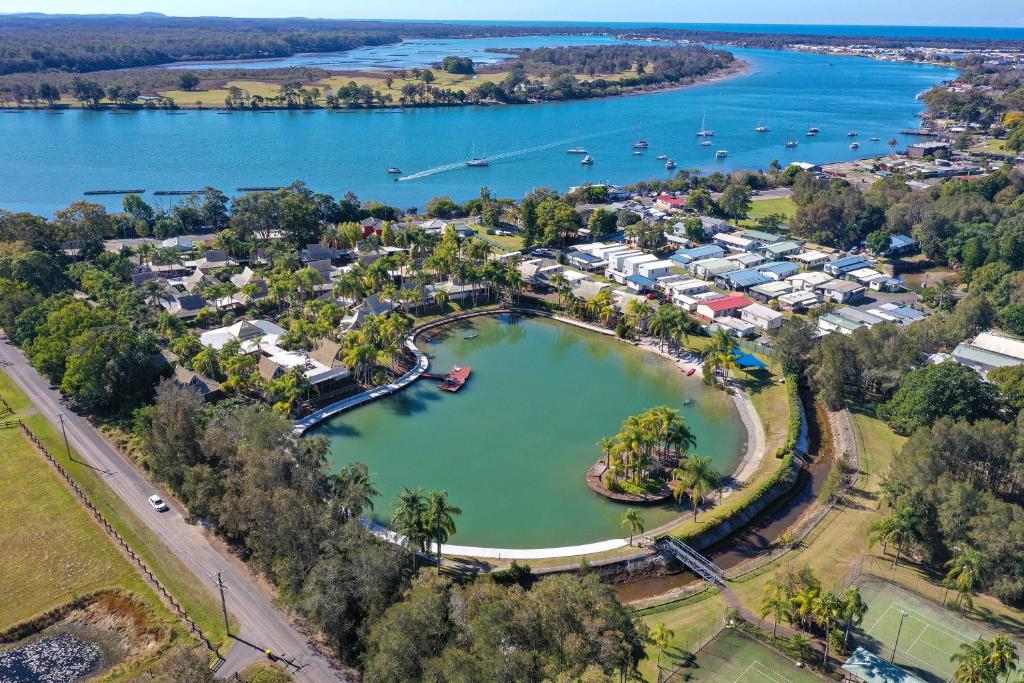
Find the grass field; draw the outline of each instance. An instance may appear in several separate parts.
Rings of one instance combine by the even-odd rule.
[[[1008,152],[1006,145],[1006,140],[990,138],[971,148],[972,151],[995,153],[1004,153]]]
[[[485,228],[470,226],[477,235],[478,238],[490,243],[498,248],[507,252],[522,250],[522,238],[517,235],[506,236],[488,235]]]
[[[740,221],[741,225],[748,227],[756,227],[756,219],[765,216],[773,214],[781,214],[785,216],[787,221],[792,219],[796,212],[796,206],[790,197],[786,197],[759,200],[755,199],[751,204],[751,208],[747,219]]]
[[[0,604],[0,631],[64,604],[76,597],[102,589],[125,589],[139,596],[153,612],[170,623],[173,619],[138,573],[41,456],[17,428],[0,429],[0,530],[0,548],[4,548],[4,561],[0,563],[0,584],[3,594]]]
[[[864,622],[854,635],[857,644],[888,661],[896,645],[895,664],[926,680],[938,682],[948,680],[955,669],[949,658],[961,645],[981,637],[991,637],[991,633],[975,624],[912,593],[892,584],[869,577],[860,583],[861,593],[870,608]]]
[[[727,629],[697,653],[693,666],[681,670],[680,675],[664,679],[668,681],[693,681],[711,683],[817,683],[822,680],[814,674],[796,666],[793,662],[764,645],[738,632]]]
[[[104,515],[110,523],[144,560],[163,584],[167,588],[214,643],[219,644],[227,641],[218,600],[200,583],[175,554],[158,536],[142,523],[133,510],[108,487],[101,476],[84,464],[81,455],[74,462],[66,459],[63,440],[58,429],[42,414],[34,413],[28,400],[4,371],[0,371],[0,394],[15,406],[20,406],[20,416],[87,494],[92,502]]]

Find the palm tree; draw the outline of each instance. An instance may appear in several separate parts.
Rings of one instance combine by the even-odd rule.
[[[694,521],[696,521],[698,507],[705,498],[707,494],[719,488],[721,478],[718,472],[711,467],[711,458],[694,455],[681,460],[679,468],[674,469],[671,476],[677,481],[672,493],[680,501],[684,491],[689,490],[690,499],[693,507]]]
[[[909,505],[901,508],[891,510],[887,516],[872,523],[869,529],[870,533],[869,540],[873,544],[879,540],[883,542],[883,554],[885,550],[885,545],[892,543],[897,544],[897,550],[893,564],[894,568],[897,564],[906,542],[918,542],[921,538],[922,515],[919,509]]]
[[[843,611],[843,615],[846,620],[846,627],[844,643],[848,641],[849,634],[852,626],[861,624],[868,609],[867,605],[863,600],[858,586],[852,585],[847,588],[843,594],[844,604]]]
[[[801,626],[806,628],[809,621],[813,616],[820,592],[817,588],[809,587],[800,590],[794,595],[790,599],[793,617],[800,621]]]
[[[604,454],[605,464],[608,468],[610,455],[615,444],[613,439],[605,437],[600,440],[599,444]]]
[[[168,311],[163,311],[156,317],[155,327],[156,331],[164,337],[168,339],[180,333],[184,326],[181,320]]]
[[[982,557],[978,551],[967,545],[956,549],[956,556],[946,564],[950,569],[942,583],[948,588],[954,588],[958,594],[957,604],[959,608],[964,602],[970,610],[973,606],[972,594],[981,569]]]
[[[989,649],[989,644],[983,640],[961,644],[959,650],[950,657],[950,661],[957,665],[952,680],[958,683],[993,683],[996,673],[988,661]]]
[[[212,378],[219,374],[219,365],[217,353],[215,350],[209,347],[205,347],[192,358],[192,369],[197,373]]]
[[[825,633],[825,645],[824,656],[822,661],[823,665],[828,662],[828,658],[830,641],[829,637],[833,626],[843,615],[844,611],[844,603],[833,591],[829,591],[819,596],[814,605],[814,617],[823,625]]]
[[[773,637],[777,637],[777,627],[778,623],[781,618],[791,619],[791,605],[778,583],[772,579],[765,583],[759,615],[762,620],[771,614],[773,621]]]
[[[435,290],[433,297],[434,302],[440,311],[444,311],[446,309],[449,299],[448,292],[440,288]]]
[[[642,534],[645,528],[644,521],[639,511],[634,508],[629,508],[622,514],[621,527],[628,527],[630,531],[629,541],[629,545],[632,546],[632,541],[634,534]]]
[[[993,670],[996,675],[1005,673],[1007,680],[1012,670],[1016,667],[1018,660],[1018,656],[1015,644],[1006,635],[1000,634],[988,642],[988,652],[986,656],[986,660],[988,664]]]
[[[658,666],[660,667],[660,661],[664,652],[668,647],[674,636],[674,631],[666,627],[665,623],[659,623],[650,633],[651,640],[659,650]]]
[[[428,496],[423,516],[424,527],[431,534],[436,546],[437,570],[440,574],[442,558],[442,546],[456,531],[454,517],[461,514],[461,509],[447,502],[447,491],[431,491]]]
[[[430,536],[425,523],[425,517],[427,504],[422,489],[418,488],[414,491],[404,487],[399,493],[393,506],[392,529],[403,538],[406,545],[414,550],[414,568],[416,559],[415,552],[425,552]]]

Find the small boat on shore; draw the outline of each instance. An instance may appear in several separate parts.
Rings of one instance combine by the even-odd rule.
[[[695,373],[696,369],[697,368],[692,368],[687,372],[687,376],[691,376]]]
[[[465,336],[464,335],[464,339],[467,340],[475,339],[475,338],[479,337],[479,334],[473,334]]]
[[[683,401],[681,405],[683,406],[687,406],[693,403],[693,399],[692,398],[688,398]]]

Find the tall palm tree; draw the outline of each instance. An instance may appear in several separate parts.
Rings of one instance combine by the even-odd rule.
[[[659,623],[650,633],[651,640],[659,650],[658,665],[660,668],[660,661],[664,652],[670,644],[675,634],[673,630],[669,629],[664,623]]]
[[[961,644],[959,650],[950,657],[950,661],[956,665],[952,680],[956,683],[992,683],[995,679],[995,671],[988,661],[989,645],[986,641],[975,641]]]
[[[790,602],[777,582],[773,580],[769,580],[764,587],[759,615],[761,619],[765,619],[767,616],[771,615],[773,619],[773,637],[777,637],[777,627],[779,620],[783,618],[787,619],[791,619],[791,604]]]
[[[681,500],[683,492],[688,490],[693,509],[694,519],[696,522],[698,507],[709,493],[719,488],[721,479],[720,474],[711,467],[711,459],[695,454],[682,460],[679,468],[674,469],[671,476],[676,482],[673,493],[677,500]]]
[[[217,353],[215,350],[209,347],[205,347],[192,358],[192,368],[195,372],[214,379],[219,373],[219,365]]]
[[[806,628],[809,621],[813,618],[820,591],[816,588],[812,587],[808,587],[797,591],[790,599],[793,617],[799,621],[802,627]]]
[[[828,591],[818,596],[813,607],[815,619],[823,626],[825,633],[825,648],[822,663],[827,663],[828,659],[830,640],[830,635],[832,628],[837,621],[842,618],[844,611],[844,603],[834,592]]]
[[[629,508],[622,514],[621,525],[623,528],[628,527],[630,531],[629,541],[629,545],[632,546],[632,539],[635,534],[642,534],[645,528],[644,521],[640,512],[634,508]]]
[[[423,518],[424,525],[436,544],[437,571],[440,573],[442,558],[442,546],[456,531],[454,517],[461,514],[461,509],[449,503],[447,499],[447,491],[431,491],[427,498]]]
[[[844,591],[843,596],[844,603],[843,608],[843,616],[846,621],[846,627],[844,639],[844,643],[848,642],[850,631],[853,625],[859,626],[862,622],[868,608],[861,595],[859,586],[855,585],[851,585]]]
[[[923,521],[921,511],[913,506],[908,505],[897,509],[892,509],[887,516],[872,523],[869,529],[870,534],[869,539],[872,544],[879,541],[883,542],[883,554],[885,550],[885,545],[891,543],[896,544],[897,549],[893,564],[895,568],[906,544],[920,541],[922,537],[921,525]]]
[[[430,538],[425,519],[427,503],[421,488],[413,490],[404,486],[395,499],[392,521],[392,529],[403,538],[405,543],[417,553],[426,551],[426,546]],[[414,567],[416,560],[414,555]]]
[[[1000,634],[988,642],[988,651],[985,659],[996,675],[1002,674],[1006,673],[1006,680],[1011,672],[1016,666],[1018,662],[1018,655],[1015,644],[1006,635]]]
[[[949,571],[944,579],[943,583],[946,587],[956,589],[958,596],[957,603],[958,607],[965,603],[969,609],[973,607],[972,594],[981,570],[982,556],[977,550],[965,545],[957,549],[955,555],[947,564]]]

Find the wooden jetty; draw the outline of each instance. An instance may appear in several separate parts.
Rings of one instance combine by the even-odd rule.
[[[97,195],[110,195],[133,194],[144,194],[146,189],[142,189],[121,189],[99,190],[89,190],[84,192],[83,194],[88,196]]]
[[[203,190],[159,190],[152,193],[156,196],[178,196],[199,195],[203,194]]]
[[[284,188],[282,186],[246,186],[236,188],[236,191],[241,192],[253,192],[276,191]]]
[[[459,391],[467,382],[471,374],[472,369],[468,367],[462,367],[456,366],[446,375],[435,373],[425,372],[421,374],[422,378],[437,380],[440,382],[438,386],[439,389],[453,393]]]

